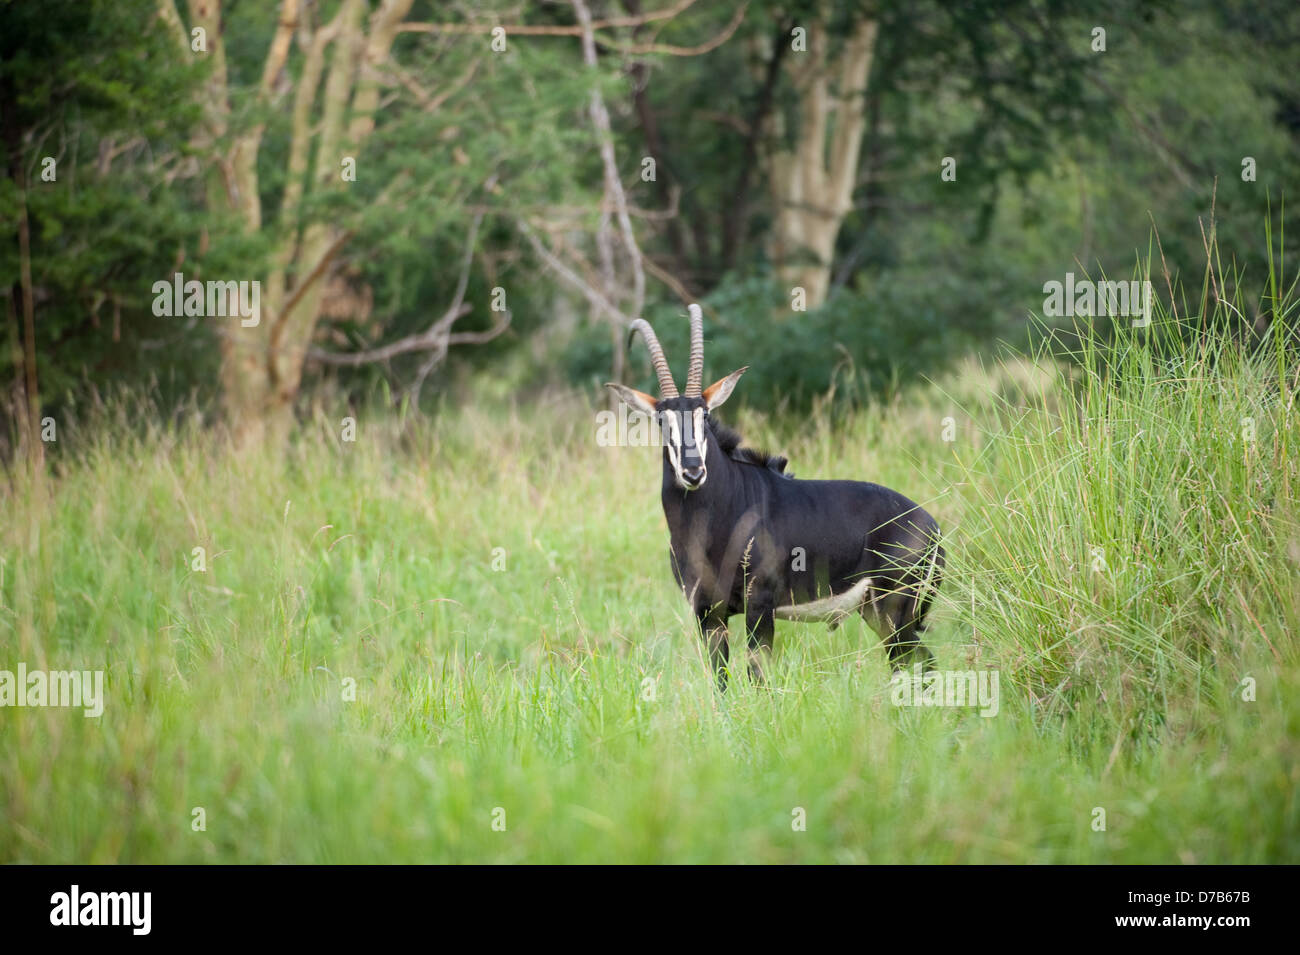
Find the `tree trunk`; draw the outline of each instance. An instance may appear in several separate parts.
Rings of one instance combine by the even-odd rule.
[[[776,212],[770,239],[770,253],[782,283],[790,289],[803,288],[809,309],[824,303],[829,290],[835,245],[844,217],[850,212],[866,116],[864,95],[872,61],[878,24],[872,20],[859,21],[834,57],[830,56],[828,31],[822,18],[808,25],[808,51],[793,51],[786,55],[799,104],[800,125],[792,148],[780,147],[769,157],[769,183]]]
[[[261,287],[259,325],[248,327],[228,320],[221,330],[221,391],[227,425],[237,447],[284,439],[290,431],[305,360],[318,321],[326,275],[348,233],[334,224],[302,221],[303,191],[343,188],[341,159],[356,156],[374,127],[373,114],[379,103],[380,69],[414,0],[383,0],[364,25],[366,0],[343,0],[333,21],[314,30],[295,90],[286,184],[276,227],[280,242]],[[213,69],[203,96],[206,121],[200,147],[212,159],[207,182],[208,205],[213,214],[235,214],[242,228],[252,233],[263,229],[257,161],[263,129],[259,124],[232,137],[228,128],[230,111],[219,0],[188,0],[191,24],[205,27]],[[268,98],[291,50],[293,37],[299,26],[300,0],[283,0],[277,27],[264,66],[259,93]],[[171,0],[160,0],[164,19],[185,34]],[[323,78],[325,83],[318,112],[316,99]],[[326,71],[326,49],[335,45]],[[307,176],[314,145],[314,170]]]
[[[39,470],[44,460],[44,449],[40,432],[40,406],[37,375],[33,289],[24,148],[17,118],[16,91],[8,83],[0,93],[0,117],[8,160],[8,173],[14,182],[18,196],[17,237],[19,260],[19,282],[12,287],[11,294],[15,303],[20,303],[22,326],[22,353],[14,348],[15,381],[22,381],[20,408],[14,410],[20,445],[25,441],[28,460],[33,470]],[[12,318],[16,326],[17,314]]]
[[[30,230],[26,199],[26,183],[20,167],[17,182],[20,198],[18,229],[20,265],[20,281],[22,297],[24,376],[27,419],[28,458],[34,471],[39,470],[44,462],[44,449],[40,426],[41,420],[37,372],[34,315],[33,286],[31,269]]]

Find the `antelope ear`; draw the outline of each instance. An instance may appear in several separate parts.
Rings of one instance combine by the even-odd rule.
[[[620,384],[606,382],[605,386],[619,396],[621,400],[634,409],[652,418],[655,417],[656,399],[650,395]]]
[[[704,389],[702,395],[706,402],[707,409],[711,410],[725,402],[732,392],[741,375],[746,371],[748,365],[735,371]]]

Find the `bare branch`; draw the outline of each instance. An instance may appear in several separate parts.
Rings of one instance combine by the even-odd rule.
[[[531,226],[520,218],[517,225],[539,257],[547,264],[563,279],[582,294],[594,305],[615,317],[625,325],[630,325],[633,319],[625,314],[614,305],[598,290],[579,276],[540,241]]]
[[[384,0],[372,14],[369,21],[369,32],[358,62],[358,74],[351,104],[352,119],[348,130],[347,145],[355,149],[368,138],[375,125],[374,117],[379,105],[380,66],[386,62],[402,20],[410,9],[414,0]]]
[[[556,205],[520,205],[512,205],[512,212],[519,214],[539,215],[552,222],[557,218],[575,220],[589,217],[593,210],[588,206]],[[676,217],[680,210],[681,187],[674,183],[669,189],[669,207],[661,210],[646,209],[631,203],[626,204],[630,216],[648,221],[666,221]],[[488,206],[467,204],[461,207],[470,212],[481,211],[492,213],[501,212],[499,206]],[[603,214],[615,211],[608,197],[604,197],[597,211]]]
[[[335,240],[324,252],[317,263],[304,279],[297,285],[288,299],[281,308],[273,327],[279,329],[287,319],[303,295],[318,281],[328,268],[336,255],[351,237],[351,232],[343,232]]]
[[[189,37],[182,22],[173,0],[158,0],[158,12],[160,18],[173,33],[176,37],[183,52],[189,53]]]
[[[446,336],[441,334],[450,324],[472,311],[471,306],[461,303],[441,315],[431,327],[421,332],[407,336],[383,346],[355,352],[339,353],[313,348],[307,350],[307,356],[328,365],[354,367],[372,363],[387,361],[404,354],[446,347]]]
[[[508,25],[485,23],[446,23],[440,24],[411,22],[402,25],[401,32],[420,32],[438,34],[487,34],[501,26],[508,35],[561,36],[582,36],[583,30],[582,26],[527,25]],[[679,0],[674,6],[635,16],[614,17],[590,23],[592,29],[602,29],[616,27],[633,27],[659,20],[670,19],[692,6],[695,0]]]
[[[502,317],[493,327],[485,331],[473,332],[462,332],[452,333],[447,336],[446,340],[449,345],[466,344],[483,344],[499,336],[511,324],[511,314],[508,309],[501,313]]]
[[[688,290],[685,285],[652,260],[652,258],[648,257],[645,260],[645,265],[648,272],[668,286],[679,298],[685,304],[697,302],[699,297]]]
[[[657,43],[631,44],[624,44],[598,36],[594,40],[605,48],[631,55],[658,54],[685,57],[700,56],[715,49],[730,39],[743,21],[747,10],[748,2],[738,8],[727,25],[721,32],[711,39],[696,46],[688,47]]]
[[[643,308],[645,295],[645,281],[640,252],[627,210],[626,198],[618,171],[609,116],[603,98],[594,84],[591,93],[590,113],[597,133],[600,152],[604,168],[606,193],[614,200],[616,214],[623,240],[633,271],[633,317],[639,317]],[[591,16],[584,0],[572,0],[573,7],[583,29],[582,43],[584,62],[591,71],[598,69]]]
[[[263,96],[269,95],[276,79],[285,64],[294,34],[298,26],[299,10],[299,0],[283,0],[275,34],[264,64],[260,87]]]
[[[462,89],[471,81],[482,63],[482,58],[474,60],[462,74],[438,92],[433,93],[426,89],[408,72],[404,70],[394,61],[387,62],[385,68],[416,100],[425,112],[436,112],[445,102]]]
[[[461,269],[451,303],[442,315],[426,329],[383,346],[350,353],[337,353],[316,349],[308,349],[307,356],[331,365],[353,367],[376,362],[383,362],[404,354],[419,351],[432,351],[429,359],[421,365],[413,391],[416,396],[425,377],[445,356],[449,346],[455,344],[476,344],[488,341],[502,333],[512,320],[507,310],[502,320],[489,330],[480,332],[451,333],[451,328],[457,320],[470,312],[472,308],[464,302],[478,234],[484,215],[481,211],[472,218],[466,239]],[[489,192],[496,184],[495,174],[484,185]]]

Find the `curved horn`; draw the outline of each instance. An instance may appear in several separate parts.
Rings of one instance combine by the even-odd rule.
[[[640,331],[649,351],[652,362],[659,380],[661,398],[673,398],[678,397],[678,392],[662,348],[651,326],[643,319],[638,318],[631,322],[629,334]]]
[[[699,305],[692,303],[688,307],[691,325],[691,340],[690,359],[685,392],[686,397],[697,397],[701,396],[703,364],[702,312]]]

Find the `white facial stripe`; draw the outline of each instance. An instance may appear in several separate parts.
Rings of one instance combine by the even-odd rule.
[[[705,412],[703,408],[697,408],[694,412],[694,430],[695,444],[699,453],[701,465],[705,464],[705,459],[707,452],[707,441],[705,440],[704,419]]]
[[[679,450],[681,445],[680,423],[676,412],[664,412],[664,420],[667,426],[664,431],[668,438],[666,446],[669,454],[670,461],[676,473],[680,475],[681,471],[680,456]]]

